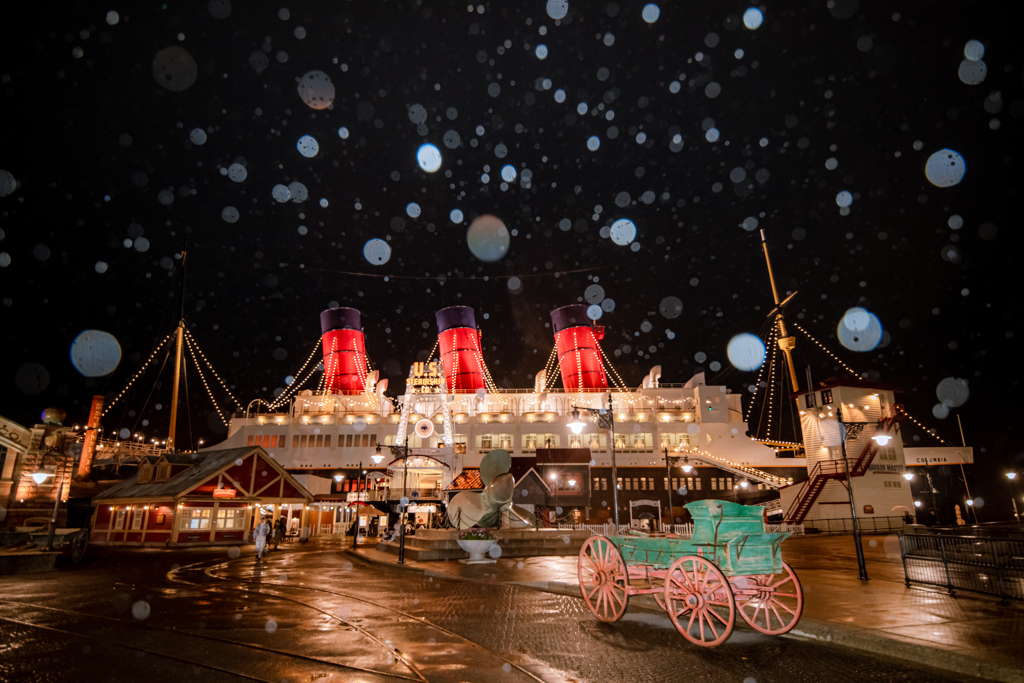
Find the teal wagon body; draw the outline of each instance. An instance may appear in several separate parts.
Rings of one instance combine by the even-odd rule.
[[[686,504],[694,520],[694,531],[691,539],[669,536],[657,536],[639,533],[626,536],[613,536],[608,539],[617,546],[627,565],[646,565],[660,569],[667,569],[675,559],[685,555],[698,554],[714,561],[727,577],[754,574],[773,574],[782,571],[781,542],[790,536],[790,532],[769,533],[765,531],[762,506],[747,506],[727,501],[703,500]]]
[[[708,647],[719,645],[731,635],[737,611],[746,623],[760,632],[775,635],[786,633],[795,626],[802,612],[802,589],[794,571],[782,560],[781,544],[791,532],[766,532],[762,507],[717,500],[704,500],[686,504],[695,522],[691,539],[670,534],[634,532],[616,537],[591,536],[580,551],[578,569],[581,592],[589,609],[600,620],[613,623],[625,613],[631,596],[650,595],[665,609],[679,632],[691,642]]]

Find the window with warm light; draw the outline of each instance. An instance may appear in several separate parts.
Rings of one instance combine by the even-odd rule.
[[[194,508],[186,508],[181,511],[180,516],[181,522],[179,527],[183,530],[198,530],[210,528],[211,516],[212,510],[209,508],[198,509]]]
[[[233,508],[229,509],[218,509],[215,527],[217,529],[238,529],[243,528],[244,524],[245,512],[245,508]]]

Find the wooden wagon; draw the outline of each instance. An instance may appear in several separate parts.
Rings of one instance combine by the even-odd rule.
[[[578,576],[582,595],[590,611],[601,621],[616,622],[627,611],[630,595],[652,595],[684,637],[697,645],[712,647],[727,641],[733,629],[737,610],[744,621],[759,632],[774,635],[786,633],[798,623],[803,607],[802,589],[795,572],[782,560],[780,544],[790,533],[765,533],[762,508],[717,500],[704,500],[686,504],[694,519],[694,532],[690,539],[668,534],[634,532],[626,536],[593,536],[584,543],[578,558]]]

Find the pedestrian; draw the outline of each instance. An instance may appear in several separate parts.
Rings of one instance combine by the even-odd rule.
[[[267,521],[267,517],[263,517],[260,523],[256,527],[254,531],[254,535],[256,550],[256,561],[258,562],[262,559],[266,546],[267,537],[271,530],[270,526]]]
[[[905,524],[913,524],[914,522],[913,518],[910,513],[909,511],[905,511],[904,516],[904,520]]]
[[[273,533],[273,537],[274,549],[277,550],[281,542],[283,541],[285,532],[285,521],[283,516],[281,516],[274,522]]]
[[[931,509],[928,513],[927,520],[926,522],[927,526],[932,527],[936,526],[937,522],[937,515],[935,510]]]

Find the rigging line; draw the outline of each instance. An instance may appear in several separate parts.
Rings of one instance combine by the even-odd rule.
[[[290,398],[289,393],[296,391],[314,375],[318,366],[316,366],[301,380],[295,378],[290,386],[272,403],[268,403],[262,399],[255,399],[264,403],[270,410],[275,410],[286,401]]]
[[[762,433],[761,429],[764,422],[764,414],[765,410],[768,405],[770,396],[774,389],[774,367],[776,360],[776,346],[772,346],[772,350],[771,359],[768,365],[768,375],[765,388],[763,394],[761,410],[759,416],[757,435]]]
[[[376,278],[383,278],[389,280],[426,280],[437,281],[439,277],[443,277],[444,281],[496,281],[514,278],[520,279],[558,276],[609,269],[617,267],[612,265],[606,265],[587,268],[554,271],[542,273],[534,273],[503,275],[459,276],[437,275],[416,276],[412,275],[390,275],[337,270],[324,268],[306,267],[305,270],[323,272],[342,275]]]
[[[186,335],[186,342],[193,359],[197,366],[197,370],[216,412],[226,427],[229,426],[228,421],[224,417],[216,401],[211,388],[203,375],[197,359],[195,355],[195,349],[192,341],[190,337]]]
[[[155,390],[169,359],[171,352],[171,347],[168,347],[164,360],[144,403],[141,410],[137,413],[136,420],[131,431],[134,434],[145,410]]]
[[[284,401],[291,390],[302,373],[316,355],[317,351],[320,347],[322,339],[321,337],[317,337],[314,347],[309,356],[297,372],[293,375],[294,379],[292,384],[283,392],[281,396],[276,399],[271,403],[266,404],[269,406],[275,406]]]
[[[238,410],[242,411],[242,405],[232,393],[227,385],[215,370],[210,362],[202,351],[191,332],[186,327],[185,333],[190,338],[190,343],[194,345],[200,356],[206,364],[212,374],[219,382],[227,394],[234,402]]]
[[[129,390],[136,380],[140,378],[145,372],[149,365],[154,359],[162,347],[176,334],[173,332],[166,336],[162,342],[152,351],[149,357],[139,370],[134,373],[125,387],[105,408],[101,417],[105,417],[122,396]]]

